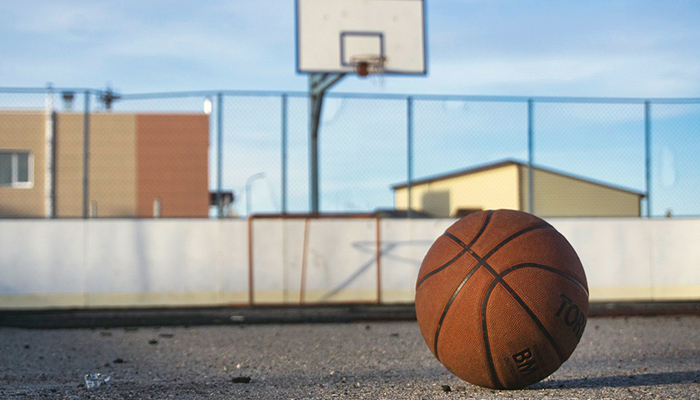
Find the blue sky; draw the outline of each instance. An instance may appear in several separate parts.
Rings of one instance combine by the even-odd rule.
[[[335,91],[477,94],[497,95],[691,97],[700,94],[700,5],[697,1],[607,0],[603,1],[428,0],[428,77],[388,77],[381,88],[353,77],[340,82]],[[227,89],[306,90],[308,78],[295,72],[294,0],[131,1],[39,0],[25,1],[0,1],[0,86],[44,86],[48,81],[59,87],[105,87],[108,83],[121,92]]]
[[[381,86],[370,80],[348,76],[332,89],[337,92],[542,96],[661,97],[700,97],[700,3],[696,0],[647,1],[643,0],[555,1],[497,0],[427,0],[428,75],[424,77],[387,77]],[[43,87],[49,82],[58,87],[112,88],[121,93],[163,92],[197,90],[251,90],[306,91],[309,77],[296,73],[294,0],[214,0],[206,1],[0,0],[0,87]],[[392,205],[391,184],[406,180],[404,102],[328,99],[324,108],[321,150],[321,207],[327,211],[360,211]],[[536,161],[542,165],[640,191],[644,190],[643,106],[639,105],[570,105],[553,103],[536,105]],[[527,158],[527,104],[501,103],[422,102],[415,105],[415,178],[507,158]],[[256,184],[254,211],[279,211],[280,203],[279,98],[228,99],[225,105],[224,189],[233,189],[242,200],[246,178],[265,171],[266,177]],[[652,181],[654,213],[700,214],[697,153],[686,150],[697,148],[700,106],[666,105],[653,107],[654,127]],[[308,208],[307,102],[304,98],[290,99],[289,207],[296,212]],[[201,111],[202,98],[116,104],[117,109]],[[235,204],[239,213],[246,209],[244,201]],[[210,173],[213,188],[217,176]]]

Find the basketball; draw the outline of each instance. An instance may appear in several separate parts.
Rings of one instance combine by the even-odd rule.
[[[576,253],[565,237],[546,222],[528,213],[510,210],[473,212],[454,223],[432,244],[421,265],[417,279],[415,305],[417,321],[424,340],[436,358],[454,375],[472,384],[493,389],[517,389],[536,383],[556,371],[573,353],[585,328],[588,311],[588,288],[584,270]]]

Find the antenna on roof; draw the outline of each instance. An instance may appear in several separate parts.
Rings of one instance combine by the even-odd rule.
[[[108,85],[106,90],[100,95],[100,100],[104,103],[106,111],[107,110],[111,110],[112,104],[114,101],[118,100],[122,97],[121,96],[115,93],[109,85]]]

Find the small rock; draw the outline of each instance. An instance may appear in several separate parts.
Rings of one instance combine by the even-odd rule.
[[[113,360],[113,363],[116,364],[122,364],[126,362],[124,360],[120,358],[117,358]]]
[[[152,345],[154,345],[158,344],[158,341],[154,339],[150,339],[148,343]]]
[[[442,385],[441,387],[444,392],[451,392],[452,390],[450,386],[448,385]]]
[[[30,345],[26,344],[25,346],[24,344],[24,349],[30,349]]]
[[[232,380],[233,383],[244,383],[246,384],[251,382],[251,378],[246,376],[241,376],[239,377],[233,377]]]

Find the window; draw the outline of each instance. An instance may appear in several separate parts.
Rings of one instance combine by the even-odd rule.
[[[32,163],[33,159],[30,153],[25,151],[0,151],[0,186],[7,186],[21,188],[27,188],[32,186],[32,182],[33,168]]]

